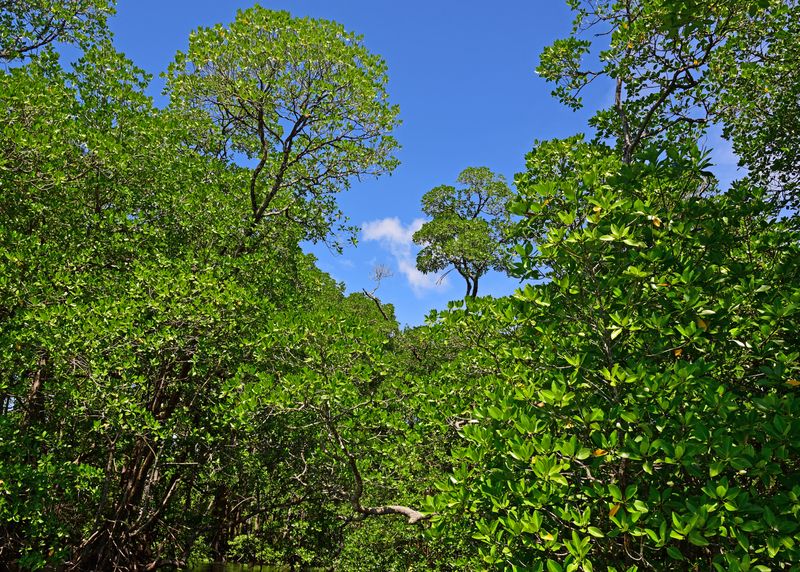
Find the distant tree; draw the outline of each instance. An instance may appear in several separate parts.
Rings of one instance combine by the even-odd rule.
[[[423,272],[437,272],[452,266],[466,282],[466,296],[477,296],[479,279],[490,269],[505,270],[506,250],[503,243],[503,230],[508,220],[506,206],[512,194],[503,177],[495,174],[487,167],[468,167],[456,178],[461,188],[445,185],[437,186],[422,197],[422,210],[433,219],[425,224],[413,236],[414,242],[423,246],[417,257],[417,268]]]

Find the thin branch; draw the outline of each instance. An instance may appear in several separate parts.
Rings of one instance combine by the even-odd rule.
[[[391,321],[383,309],[380,301],[374,294],[370,292],[365,289],[362,289],[363,293],[370,299],[374,302],[378,309],[381,314],[386,321]]]

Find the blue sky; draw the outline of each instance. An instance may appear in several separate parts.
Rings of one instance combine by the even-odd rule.
[[[386,60],[389,72],[389,96],[400,108],[402,124],[394,134],[403,148],[398,154],[401,164],[391,176],[358,182],[338,199],[351,224],[362,228],[357,247],[348,246],[340,256],[321,245],[309,245],[307,249],[318,257],[318,266],[344,284],[348,292],[374,288],[371,276],[376,265],[388,267],[394,275],[383,280],[376,295],[394,305],[400,324],[420,325],[431,308],[442,308],[465,293],[462,279],[453,272],[439,285],[435,277],[424,277],[413,268],[416,251],[409,238],[424,219],[419,207],[422,195],[439,184],[455,184],[455,177],[467,166],[486,166],[512,181],[514,174],[524,169],[524,157],[535,140],[568,136],[586,130],[586,120],[595,108],[609,104],[610,88],[600,85],[587,98],[587,110],[572,113],[549,95],[551,87],[533,73],[541,50],[555,39],[569,34],[572,15],[561,0],[530,1],[420,0],[387,1],[286,0],[261,3],[265,8],[287,10],[297,16],[331,19],[364,36],[366,47]],[[177,50],[186,50],[189,33],[197,27],[232,22],[237,9],[250,7],[253,3],[235,0],[119,0],[118,13],[111,23],[117,47],[155,77],[151,92],[159,95],[164,82],[156,76],[165,70]],[[488,275],[481,280],[480,294],[502,295],[512,293],[518,283],[500,275]]]

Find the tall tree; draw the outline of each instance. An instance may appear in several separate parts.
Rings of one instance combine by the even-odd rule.
[[[385,62],[365,49],[360,37],[329,21],[292,17],[286,12],[274,12],[258,6],[238,12],[236,20],[226,27],[199,28],[191,35],[188,53],[178,53],[167,75],[167,89],[172,107],[195,119],[193,136],[201,149],[235,161],[244,157],[252,168],[247,170],[246,197],[250,212],[242,240],[258,239],[257,227],[266,218],[281,216],[300,225],[307,238],[322,239],[339,214],[333,194],[348,187],[352,179],[366,175],[378,175],[392,170],[398,161],[392,156],[397,144],[389,133],[397,123],[398,108],[389,104],[385,88],[387,80]]]
[[[800,208],[800,148],[795,143],[800,127],[800,74],[798,70],[800,58],[800,3],[793,0],[769,4],[769,12],[761,18],[761,25],[749,27],[730,41],[718,55],[710,71],[712,75],[712,90],[720,94],[719,106],[724,125],[724,135],[730,138],[741,165],[748,169],[748,180],[769,190],[770,195],[780,208],[787,207],[796,214]]]
[[[224,556],[233,537],[260,522],[278,523],[269,539],[284,539],[277,564],[305,554],[316,563],[329,563],[341,549],[342,514],[390,506],[404,491],[375,496],[373,460],[351,464],[342,451],[371,460],[369,444],[388,432],[364,421],[383,378],[356,359],[364,348],[355,342],[374,331],[375,347],[387,342],[393,327],[372,327],[378,319],[351,312],[352,328],[338,332],[337,305],[347,306],[340,291],[297,246],[302,237],[323,237],[336,216],[333,193],[347,187],[351,177],[390,170],[396,109],[385,101],[385,65],[339,26],[256,9],[241,14],[230,32],[231,41],[252,40],[247,49],[227,51],[198,32],[192,46],[204,56],[196,70],[186,55],[182,75],[172,68],[172,107],[158,110],[144,92],[150,78],[104,41],[91,43],[71,69],[63,69],[53,50],[31,51],[25,63],[0,72],[0,185],[8,191],[0,199],[0,562],[36,569],[52,563],[76,570],[149,569],[182,562],[204,538],[211,553]],[[299,521],[293,507],[318,517],[314,533],[291,535],[285,531]],[[328,358],[334,353],[355,368],[331,381]],[[226,123],[208,112],[217,103],[243,111]],[[403,401],[395,389],[391,424],[402,425]],[[258,77],[248,63],[255,59],[268,68]],[[356,347],[331,348],[344,336]],[[225,61],[230,76],[212,75]],[[294,223],[273,224],[280,213]],[[236,77],[234,92],[227,91],[226,80]],[[356,305],[377,311],[369,300]]]
[[[556,91],[569,105],[578,106],[581,89],[596,78],[610,76],[616,89],[615,103],[591,119],[602,141],[588,145],[580,138],[540,143],[528,157],[528,170],[516,179],[519,194],[512,210],[523,217],[512,232],[519,241],[519,277],[540,280],[508,299],[484,303],[480,311],[447,315],[457,328],[475,318],[495,321],[499,343],[483,342],[463,360],[492,360],[496,366],[477,380],[495,387],[461,430],[465,446],[454,453],[455,466],[433,507],[439,532],[464,535],[464,522],[475,540],[478,566],[507,570],[659,570],[690,566],[718,570],[792,569],[800,560],[797,427],[800,356],[797,351],[798,303],[798,235],[788,222],[775,218],[780,203],[762,187],[763,175],[741,180],[722,194],[708,174],[709,162],[693,139],[718,119],[751,155],[744,160],[763,159],[771,177],[786,167],[797,154],[797,140],[783,136],[766,152],[745,141],[749,131],[780,134],[785,113],[788,136],[796,121],[791,60],[794,2],[639,1],[575,2],[577,33],[545,50],[539,72],[558,83]],[[593,26],[598,43],[610,40],[594,71],[579,64],[592,45],[580,35]],[[772,73],[777,94],[748,100],[747,92]],[[778,113],[763,128],[753,119],[761,114]],[[741,69],[744,77],[725,82],[731,69]]]
[[[441,185],[427,192],[422,199],[422,211],[433,219],[425,223],[413,236],[414,242],[423,246],[417,257],[417,268],[423,272],[438,272],[452,266],[466,282],[466,296],[475,297],[478,292],[479,279],[491,268],[502,270],[506,268],[507,255],[502,235],[509,219],[507,207],[511,192],[502,176],[495,175],[486,167],[469,167],[460,173],[457,180],[461,187]]]

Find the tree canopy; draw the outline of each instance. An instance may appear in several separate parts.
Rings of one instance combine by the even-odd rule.
[[[624,162],[629,162],[636,150],[654,140],[665,142],[693,141],[713,123],[721,121],[747,167],[767,167],[766,161],[778,167],[791,146],[778,149],[768,144],[753,146],[750,135],[772,128],[779,141],[793,130],[796,105],[787,101],[796,88],[796,75],[788,71],[795,68],[796,26],[800,8],[795,0],[762,0],[746,3],[723,0],[690,1],[662,1],[638,0],[630,2],[576,0],[568,2],[575,11],[572,34],[544,49],[536,72],[555,84],[554,95],[570,107],[582,107],[581,95],[590,83],[610,77],[614,86],[614,103],[610,108],[599,110],[589,123],[602,135],[615,138]],[[779,123],[771,111],[783,108]],[[586,63],[590,53],[598,53]],[[791,167],[779,170],[792,173]]]
[[[106,23],[107,18],[114,13],[113,5],[106,0],[74,0],[67,2],[59,0],[6,0],[0,4],[0,60],[8,61],[27,57],[56,42],[69,43],[77,43],[85,46],[107,36]]]
[[[512,230],[519,258],[514,270],[522,279],[537,280],[507,299],[468,304],[441,317],[444,323],[465,328],[488,319],[497,331],[463,362],[490,364],[473,384],[488,394],[475,409],[461,430],[465,445],[453,454],[457,464],[431,503],[437,533],[446,538],[472,533],[475,568],[514,570],[658,570],[691,567],[719,570],[781,570],[798,565],[798,480],[797,381],[800,365],[796,335],[798,289],[796,213],[784,211],[792,192],[786,172],[797,145],[786,145],[778,153],[747,140],[746,134],[773,129],[772,137],[793,126],[795,105],[756,92],[751,78],[772,76],[786,90],[785,65],[796,70],[797,62],[766,54],[787,54],[795,2],[577,2],[574,35],[545,49],[538,72],[556,83],[555,95],[574,108],[588,82],[611,78],[617,95],[611,109],[600,109],[591,121],[598,134],[592,143],[581,137],[537,143],[527,159],[527,170],[515,179],[518,195],[511,210],[522,217]],[[694,142],[713,122],[720,122],[747,164],[761,167],[723,193],[710,173],[707,155]],[[596,47],[593,42],[603,43],[598,68],[584,67],[580,60]],[[788,114],[760,124],[754,117]]]
[[[256,226],[266,217],[281,215],[299,224],[307,238],[321,239],[326,236],[331,223],[340,216],[332,195],[348,187],[352,178],[368,174],[377,175],[391,171],[397,162],[392,154],[397,144],[389,133],[397,123],[397,108],[389,104],[385,90],[387,68],[381,59],[367,51],[358,37],[332,21],[293,18],[286,12],[274,12],[257,6],[240,12],[229,27],[200,28],[191,35],[188,53],[179,52],[167,75],[167,90],[173,108],[198,121],[192,131],[197,146],[220,157],[235,160],[239,154],[256,163],[247,173],[251,226]]]

